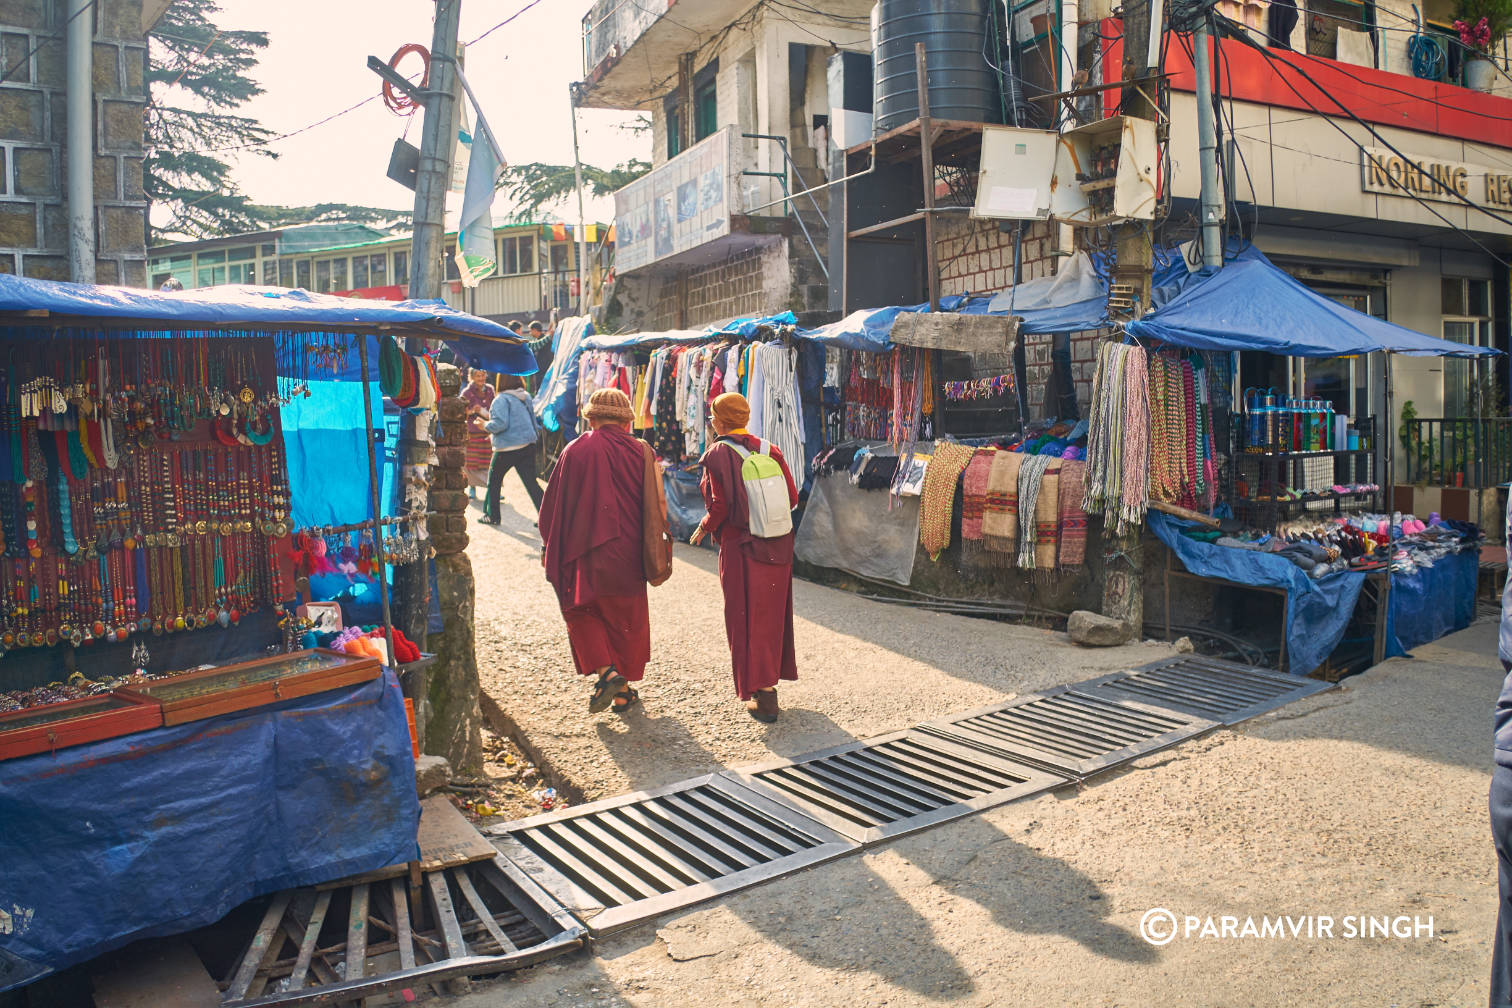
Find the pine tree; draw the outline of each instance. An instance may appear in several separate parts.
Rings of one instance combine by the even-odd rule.
[[[535,162],[512,166],[506,169],[500,187],[516,204],[511,220],[532,222],[543,207],[567,201],[575,193],[575,174],[573,165],[553,165]],[[634,158],[609,170],[584,163],[582,170],[585,192],[595,196],[607,196],[647,173],[651,167],[649,162]]]
[[[229,148],[242,148],[270,158],[278,156],[264,144],[275,135],[252,118],[234,114],[238,107],[264,91],[248,74],[269,42],[265,32],[220,30],[212,20],[222,9],[212,0],[174,0],[150,35],[148,82],[152,99],[146,114],[147,155],[144,168],[146,194],[154,204],[169,209],[167,226],[154,229],[154,235],[186,235],[205,237],[254,231],[266,226],[258,210],[233,181],[231,166],[219,156]]]

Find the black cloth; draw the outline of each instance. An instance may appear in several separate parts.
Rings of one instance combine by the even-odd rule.
[[[1498,761],[1493,771],[1489,800],[1490,820],[1498,864],[1498,909],[1491,972],[1489,1002],[1492,1008],[1509,1008],[1512,1004],[1512,768]]]
[[[543,499],[543,492],[538,479],[536,461],[536,447],[534,443],[517,449],[493,452],[489,466],[488,485],[483,507],[486,516],[496,522],[500,516],[499,509],[502,484],[505,475],[512,467],[517,472],[538,513]]]
[[[1271,0],[1267,16],[1267,33],[1270,46],[1279,49],[1292,50],[1291,37],[1299,18],[1296,0]]]

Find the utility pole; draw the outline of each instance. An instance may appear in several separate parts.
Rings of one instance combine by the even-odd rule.
[[[430,56],[430,86],[424,94],[424,120],[417,176],[410,269],[410,298],[438,299],[442,297],[445,205],[451,172],[451,159],[456,130],[456,66],[461,0],[437,0]],[[422,561],[395,567],[395,622],[412,641],[424,641],[429,611],[430,563]],[[401,414],[399,461],[401,469],[400,501],[407,497],[403,473],[425,471],[432,449],[429,437],[421,437],[413,413]],[[405,694],[415,699],[423,746],[425,740],[423,722],[428,712],[428,678],[423,670],[413,673],[404,685]],[[413,337],[406,339],[406,351],[417,355],[427,349],[423,340]]]
[[[1221,269],[1223,261],[1222,201],[1218,181],[1216,129],[1212,82],[1209,21],[1203,15],[1193,31],[1200,172],[1200,198],[1202,254],[1204,268]]]
[[[587,246],[584,204],[584,188],[578,138],[578,91],[575,83],[569,83],[569,91],[572,122],[575,186],[578,211],[577,242],[577,270],[579,285],[579,314],[586,316],[589,312],[589,295],[587,278],[586,259]]]
[[[1121,107],[1125,116],[1158,121],[1158,115],[1153,99],[1158,82],[1150,71],[1158,71],[1159,39],[1152,39],[1151,4],[1160,0],[1126,0],[1123,16],[1124,35]],[[1105,528],[1103,615],[1122,620],[1135,640],[1143,634],[1144,612],[1141,548],[1141,528],[1136,526],[1121,536],[1113,533],[1110,526]],[[1149,309],[1153,260],[1150,231],[1141,223],[1130,223],[1116,227],[1116,263],[1114,281],[1133,287],[1136,315]]]

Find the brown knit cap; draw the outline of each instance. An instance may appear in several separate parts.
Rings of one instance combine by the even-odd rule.
[[[712,414],[722,427],[732,430],[744,428],[750,417],[750,406],[748,401],[741,393],[727,392],[716,397],[712,404]]]
[[[628,425],[633,421],[634,414],[630,399],[624,392],[616,388],[602,388],[592,393],[583,415],[587,420],[616,423]]]

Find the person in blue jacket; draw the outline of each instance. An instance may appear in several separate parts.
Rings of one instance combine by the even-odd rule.
[[[544,495],[536,472],[536,444],[539,434],[529,397],[520,378],[513,375],[504,375],[500,381],[498,393],[490,404],[489,417],[482,427],[490,434],[493,452],[489,468],[487,492],[483,504],[484,515],[478,519],[482,524],[499,525],[501,488],[505,474],[512,468],[517,472],[538,513]]]
[[[1494,761],[1489,806],[1493,838],[1498,860],[1498,912],[1491,970],[1490,1001],[1492,1008],[1509,1008],[1512,1004],[1512,578],[1509,578],[1503,593],[1498,645],[1498,654],[1504,671],[1508,673],[1495,708],[1494,731]],[[1512,497],[1509,497],[1507,517],[1508,543],[1512,546]]]

